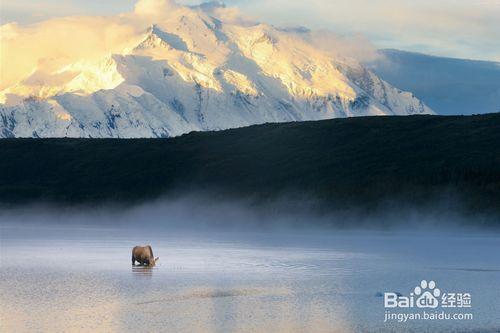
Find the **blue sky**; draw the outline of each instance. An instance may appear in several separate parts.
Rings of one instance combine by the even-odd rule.
[[[261,21],[281,26],[305,26],[315,29],[327,29],[342,34],[364,34],[379,48],[395,48],[445,56],[500,61],[500,0],[320,0],[226,0],[225,4],[238,7],[243,14]],[[68,0],[64,1],[50,0],[2,0],[0,4],[1,8],[0,15],[2,23],[15,22],[27,24],[57,16],[76,15],[111,15],[132,10],[136,0]],[[178,1],[185,4],[199,3],[197,1],[185,1]]]

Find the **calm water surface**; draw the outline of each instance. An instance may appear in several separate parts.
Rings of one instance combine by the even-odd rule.
[[[207,233],[195,235],[187,233],[156,233],[152,236],[110,229],[74,228],[22,228],[2,227],[1,231],[0,310],[0,331],[5,332],[411,332],[459,331],[500,332],[500,234],[449,235],[376,232],[350,232],[306,233],[302,232],[264,233]],[[408,295],[422,279],[434,280],[442,291],[471,292],[473,320],[465,321],[440,321],[384,322],[383,292],[392,291]],[[132,246],[149,242],[160,259],[156,268],[131,267],[130,253]]]

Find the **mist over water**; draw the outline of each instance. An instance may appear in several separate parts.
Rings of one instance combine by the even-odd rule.
[[[127,332],[173,331],[180,332],[403,332],[472,330],[493,332],[499,330],[500,268],[500,234],[497,230],[472,227],[475,221],[436,209],[425,212],[401,208],[399,212],[379,210],[370,215],[359,212],[325,213],[311,201],[281,200],[268,205],[259,205],[251,201],[224,201],[204,196],[184,196],[177,199],[164,199],[128,207],[113,205],[77,207],[59,207],[43,205],[1,210],[0,215],[0,298],[0,330],[8,332],[40,331]],[[407,294],[423,279],[434,280],[442,290],[472,293],[474,319],[470,321],[425,321],[384,323],[383,293],[390,291]],[[151,244],[155,255],[161,257],[155,268],[131,266],[132,246]]]
[[[432,204],[416,206],[394,200],[384,202],[370,209],[354,207],[331,210],[327,209],[318,201],[308,197],[294,196],[285,196],[269,200],[265,203],[249,199],[231,199],[205,194],[183,194],[175,197],[162,198],[144,203],[129,204],[119,203],[110,203],[66,206],[58,204],[41,204],[25,205],[20,207],[0,208],[0,225],[17,226],[97,226],[121,230],[128,229],[132,230],[139,229],[149,234],[162,230],[177,230],[190,232],[235,230],[239,231],[300,230],[321,231],[327,229],[368,230],[392,230],[425,231],[430,228],[435,232],[482,231],[486,226],[488,230],[500,230],[500,216],[481,213],[466,215],[455,209],[459,202],[449,199],[441,199]]]

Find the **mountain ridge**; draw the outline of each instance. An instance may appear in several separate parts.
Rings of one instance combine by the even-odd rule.
[[[411,91],[437,113],[443,115],[486,113],[498,112],[500,108],[500,62],[473,60],[435,56],[412,52],[390,49],[379,50],[380,57],[365,65],[386,81],[403,89]]]
[[[82,59],[51,71],[39,68],[18,83],[0,92],[4,104],[0,104],[0,137],[109,137],[122,138],[145,137],[170,137],[193,131],[218,130],[264,123],[328,119],[342,117],[377,115],[400,115],[434,113],[412,94],[395,88],[352,59],[335,56],[316,48],[303,37],[308,33],[281,30],[266,24],[249,25],[224,22],[209,14],[214,6],[199,7],[179,7],[166,17],[137,34],[122,51],[96,60]]]

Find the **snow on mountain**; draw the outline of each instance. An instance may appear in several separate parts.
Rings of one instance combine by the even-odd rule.
[[[303,37],[309,30],[281,30],[265,24],[239,24],[235,22],[226,23],[210,15],[212,7],[178,7],[160,21],[141,31],[122,52],[112,54],[100,59],[83,59],[49,71],[43,68],[35,68],[31,74],[0,92],[0,137],[115,137],[120,138],[177,136],[192,131],[217,130],[262,123],[327,119],[341,117],[376,115],[402,115],[432,113],[431,109],[411,94],[395,88],[352,59],[339,57],[317,49]]]

